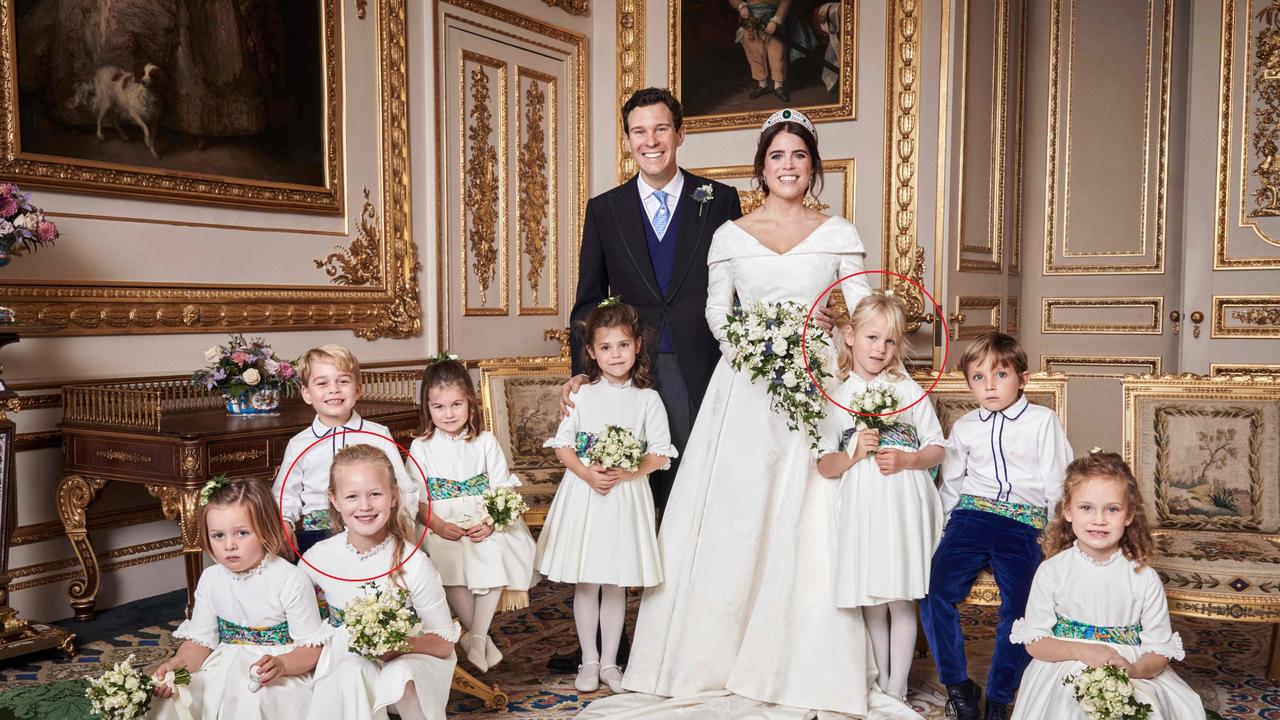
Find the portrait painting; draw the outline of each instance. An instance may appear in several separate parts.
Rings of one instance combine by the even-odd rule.
[[[335,0],[267,1],[263,2],[160,0],[0,0],[4,27],[0,37],[6,102],[0,175],[24,184],[119,194],[161,195],[187,201],[243,204],[323,212],[340,211],[340,89]]]
[[[692,131],[759,126],[771,113],[786,107],[800,109],[814,121],[854,119],[856,78],[856,0],[673,0],[670,5],[671,56],[668,82],[683,104],[685,128]]]

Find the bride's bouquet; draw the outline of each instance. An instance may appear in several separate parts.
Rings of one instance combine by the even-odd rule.
[[[381,589],[371,582],[360,586],[367,593],[354,598],[344,611],[342,617],[349,634],[348,648],[353,652],[371,659],[378,659],[390,651],[407,652],[412,648],[408,638],[420,630],[420,622],[409,605],[409,593],[402,589]]]
[[[125,661],[116,664],[97,678],[90,679],[85,693],[91,704],[91,714],[106,720],[129,720],[143,717],[148,713],[157,685],[162,683],[131,665],[135,656],[131,654]],[[174,672],[173,685],[185,685],[190,683],[190,674],[186,667]]]
[[[635,472],[639,467],[644,457],[645,445],[628,430],[619,426],[609,425],[604,432],[599,434],[587,452],[587,459],[591,464],[607,468],[619,468],[629,472]]]
[[[1080,703],[1081,708],[1089,720],[1146,720],[1152,711],[1151,705],[1139,701],[1135,698],[1132,682],[1123,669],[1110,665],[1088,668],[1065,678],[1063,684],[1071,687],[1074,698]]]
[[[493,525],[494,530],[498,532],[505,531],[524,512],[528,510],[528,506],[518,492],[510,488],[490,488],[484,491],[482,495],[488,522]]]
[[[727,339],[737,351],[731,363],[735,370],[748,370],[752,380],[767,379],[772,409],[786,421],[789,429],[807,433],[811,447],[816,449],[819,435],[818,424],[825,415],[826,399],[815,383],[824,384],[832,377],[826,366],[830,348],[830,335],[811,320],[805,334],[807,308],[792,300],[780,303],[754,303],[729,314],[724,329]],[[806,374],[806,354],[808,367],[814,382]],[[802,351],[802,335],[806,346]]]

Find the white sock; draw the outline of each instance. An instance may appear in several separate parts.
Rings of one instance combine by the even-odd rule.
[[[862,608],[865,625],[872,645],[873,654],[877,670],[877,682],[881,690],[885,690],[890,677],[890,642],[889,609],[886,604],[871,606],[866,606]]]
[[[403,720],[427,720],[426,716],[421,709],[421,704],[415,690],[414,683],[411,682],[406,685],[404,693],[400,699],[394,704],[397,712]]]
[[[494,588],[482,595],[473,595],[474,601],[474,609],[473,624],[468,628],[471,634],[487,636],[502,594],[501,588]]]
[[[602,644],[601,660],[602,666],[616,665],[618,652],[625,623],[626,607],[626,589],[615,585],[604,584],[600,586],[602,591],[602,597],[600,609],[600,620]]]
[[[883,688],[886,692],[899,696],[906,696],[908,688],[908,679],[914,654],[918,628],[915,602],[911,600],[899,600],[888,604],[891,618],[888,686]],[[882,679],[886,676],[882,673]]]
[[[599,663],[600,656],[596,646],[596,636],[600,618],[600,604],[599,599],[601,584],[578,583],[575,588],[573,614],[582,653],[582,664]]]
[[[473,624],[476,607],[476,596],[466,586],[446,586],[445,591],[448,604],[463,627],[470,631]]]

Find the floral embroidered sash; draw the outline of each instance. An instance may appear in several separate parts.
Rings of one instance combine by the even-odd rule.
[[[880,447],[901,447],[911,451],[918,451],[921,447],[918,433],[914,427],[907,423],[891,423],[884,429],[880,431]],[[837,448],[842,452],[847,451],[849,445],[853,438],[862,428],[854,427],[844,430]],[[936,480],[939,468],[935,466],[929,470],[932,477]]]
[[[287,620],[271,627],[248,627],[239,625],[218,617],[217,622],[218,635],[220,643],[244,645],[290,645],[293,641],[289,632],[289,626]]]
[[[1136,646],[1140,645],[1141,624],[1123,626],[1105,627],[1091,625],[1067,618],[1056,614],[1056,622],[1052,631],[1055,637],[1066,639],[1081,640],[1095,640],[1112,644],[1131,646]]]
[[[437,477],[427,477],[427,486],[432,500],[442,500],[468,496],[477,496],[483,494],[489,487],[487,473],[481,473],[465,480],[455,480]]]
[[[316,510],[301,517],[301,526],[303,531],[333,530],[333,524],[331,519],[327,510]]]
[[[960,497],[958,509],[971,510],[994,513],[1031,526],[1037,529],[1043,529],[1047,523],[1047,509],[1039,506],[1015,503],[965,494]]]

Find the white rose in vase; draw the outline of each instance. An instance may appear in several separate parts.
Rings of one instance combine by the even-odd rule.
[[[209,363],[216,363],[221,358],[222,354],[221,350],[218,346],[214,346],[204,351],[204,359]]]
[[[257,386],[261,381],[261,375],[256,368],[248,368],[242,375],[242,379],[245,384],[251,386]]]

